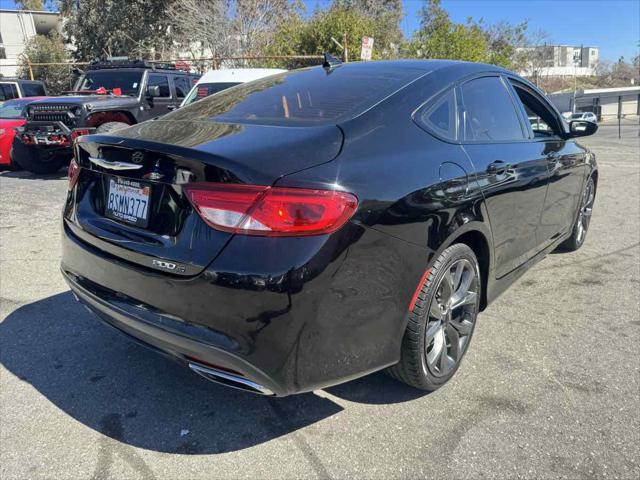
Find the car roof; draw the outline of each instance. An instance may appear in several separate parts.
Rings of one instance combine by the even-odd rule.
[[[12,77],[2,77],[1,79],[0,77],[0,82],[22,83],[44,84],[45,83],[39,80],[34,80],[24,79]]]
[[[460,75],[470,74],[483,71],[497,71],[512,74],[504,68],[489,64],[463,61],[440,59],[404,59],[400,60],[387,60],[347,63],[339,64],[340,67],[355,68],[363,69],[361,71],[374,70],[380,68],[388,69],[389,68],[422,70],[425,73],[446,68],[451,70],[455,70]]]
[[[121,71],[128,71],[141,72],[148,71],[151,73],[174,74],[183,75],[199,75],[196,73],[192,73],[184,70],[172,69],[163,69],[157,68],[157,69],[141,67],[120,67],[116,68],[95,68],[86,70],[84,73],[91,73],[99,71],[101,72],[106,71],[112,71],[116,72]]]
[[[229,69],[211,70],[207,72],[199,79],[198,84],[205,83],[242,83],[255,80],[279,73],[283,73],[288,71],[284,69],[256,68],[247,68],[243,69]]]

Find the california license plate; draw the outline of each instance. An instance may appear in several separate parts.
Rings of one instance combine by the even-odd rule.
[[[105,215],[112,218],[144,228],[148,225],[149,217],[149,206],[151,191],[151,187],[139,181],[115,177],[109,179],[109,185],[106,203]]]

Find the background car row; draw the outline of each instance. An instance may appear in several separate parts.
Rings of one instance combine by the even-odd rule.
[[[26,97],[29,93],[45,92],[42,82],[16,81],[1,85],[5,101],[0,112],[0,166],[7,168],[22,168],[38,174],[54,173],[69,162],[72,156],[73,139],[83,135],[93,133],[109,133],[165,114],[170,111],[236,85],[285,71],[278,69],[235,69],[210,71],[204,77],[178,68],[172,65],[152,65],[138,61],[93,62],[77,79],[74,89],[59,97]]]

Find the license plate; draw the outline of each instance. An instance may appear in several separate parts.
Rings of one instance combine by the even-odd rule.
[[[150,186],[139,181],[119,178],[110,178],[106,202],[105,214],[109,217],[144,228],[148,225],[149,215],[149,206],[151,190]]]

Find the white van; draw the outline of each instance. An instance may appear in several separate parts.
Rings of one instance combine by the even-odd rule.
[[[288,71],[281,69],[269,69],[248,68],[244,69],[233,69],[211,70],[203,75],[189,92],[182,102],[180,108],[210,95],[239,84],[259,79]]]

